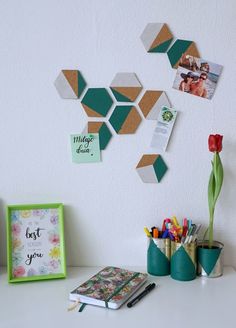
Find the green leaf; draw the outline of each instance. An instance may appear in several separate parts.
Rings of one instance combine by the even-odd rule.
[[[215,190],[215,178],[213,170],[212,169],[212,173],[211,171],[208,187],[208,201],[210,216],[211,218],[211,215],[214,210],[213,211],[215,204],[214,198]]]
[[[220,193],[223,182],[223,177],[224,175],[223,168],[219,154],[220,153],[216,153],[214,159],[214,167],[215,185],[214,200],[216,204],[216,202]]]
[[[213,239],[213,227],[214,217],[215,199],[215,190],[216,184],[214,172],[214,162],[212,162],[212,169],[209,180],[208,189],[208,197],[209,215],[210,216],[209,221],[208,233],[209,239],[209,245],[210,249],[212,247]]]

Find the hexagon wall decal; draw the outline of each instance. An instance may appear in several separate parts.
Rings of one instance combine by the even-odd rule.
[[[173,39],[173,35],[169,29],[169,27],[164,23],[149,23],[145,28],[140,38],[141,38],[143,44],[147,52],[154,53],[165,53],[168,49]]]
[[[137,172],[144,183],[157,183],[161,181],[163,177],[167,170],[167,167],[163,159],[162,159],[161,155],[157,154],[144,154],[136,167]]]
[[[170,101],[169,100],[165,92],[164,91],[156,90],[147,90],[144,94],[139,103],[139,106],[145,118],[151,120],[157,120],[160,111],[163,106],[170,107],[171,107]]]
[[[142,120],[140,115],[135,107],[135,106],[130,105],[130,106],[121,105],[123,106],[116,106],[109,120],[110,123],[118,135],[119,134],[131,134],[135,133]]]
[[[175,42],[168,51],[167,53],[170,63],[173,68],[177,68],[181,57],[187,54],[196,57],[200,57],[200,55],[196,46],[194,42],[193,41],[183,40],[177,39]]]
[[[121,72],[116,74],[116,75],[111,83],[110,88],[117,101],[122,102],[131,102],[135,101],[142,89],[142,86],[137,77],[135,73],[134,73]]]
[[[89,88],[86,92],[81,102],[82,105],[86,113],[89,117],[105,117],[110,109],[113,103],[113,101],[111,97],[106,88]]]
[[[83,132],[84,134],[91,133],[98,133],[99,135],[99,137],[100,149],[103,150],[106,148],[112,136],[112,135],[106,123],[104,122],[88,122]]]
[[[86,83],[80,71],[76,70],[62,70],[59,74],[54,83],[55,86],[61,98],[68,99],[78,99],[84,90],[86,86]]]

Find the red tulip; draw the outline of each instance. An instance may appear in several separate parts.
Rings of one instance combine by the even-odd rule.
[[[209,135],[208,141],[209,151],[214,152],[219,152],[217,153],[221,152],[222,148],[222,142],[223,136],[218,134],[214,135]]]

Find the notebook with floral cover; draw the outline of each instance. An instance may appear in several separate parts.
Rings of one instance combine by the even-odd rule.
[[[70,301],[80,301],[80,303],[90,304],[115,309],[117,309],[131,297],[146,281],[148,275],[144,273],[136,272],[131,271],[111,266],[107,266],[91,278],[78,287],[70,293]]]

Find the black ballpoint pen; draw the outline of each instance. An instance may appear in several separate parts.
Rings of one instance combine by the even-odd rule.
[[[150,284],[145,288],[143,292],[142,292],[134,298],[134,299],[127,303],[127,307],[129,308],[133,306],[138,302],[146,295],[152,290],[154,289],[156,285],[155,283],[152,283]]]

